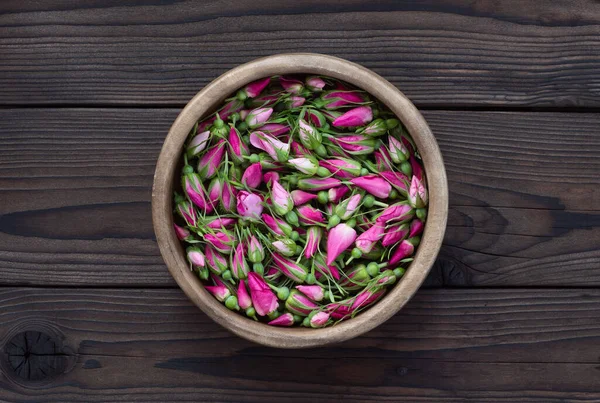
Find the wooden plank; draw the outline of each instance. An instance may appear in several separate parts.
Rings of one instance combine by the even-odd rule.
[[[54,378],[32,382],[18,378],[6,367],[5,356],[1,357],[0,400],[87,401],[195,401],[330,401],[343,399],[352,401],[399,400],[434,402],[481,401],[559,402],[594,401],[600,399],[597,350],[600,345],[600,290],[554,289],[423,290],[397,315],[385,324],[357,339],[325,349],[285,351],[261,347],[233,336],[211,321],[189,302],[179,290],[101,290],[4,288],[0,290],[0,342],[4,345],[16,334],[25,330],[41,332],[59,341],[59,352],[70,361],[67,372]]]
[[[174,286],[162,262],[154,240],[150,212],[150,198],[154,165],[163,139],[178,110],[118,109],[0,109],[0,284]],[[451,193],[451,207],[445,245],[428,285],[559,286],[599,286],[600,239],[600,114],[428,111],[425,115],[438,139],[444,155]]]
[[[600,60],[600,4],[591,0],[548,2],[542,6],[535,0],[520,1],[518,8],[511,2],[481,1],[468,3],[460,0],[410,2],[349,0],[344,2],[307,0],[292,2],[270,0],[199,2],[188,1],[147,3],[134,5],[117,0],[81,2],[57,0],[40,3],[9,0],[0,3],[0,104],[182,105],[207,83],[230,68],[258,57],[285,52],[318,52],[343,57],[371,68],[394,83],[420,106],[599,106],[600,102],[598,87]]]

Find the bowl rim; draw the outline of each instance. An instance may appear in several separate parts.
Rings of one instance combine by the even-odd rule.
[[[285,53],[260,58],[241,65],[228,71],[217,78],[196,94],[182,110],[171,127],[165,140],[156,165],[152,195],[152,213],[154,229],[161,254],[172,276],[190,300],[215,321],[240,337],[267,346],[283,348],[307,348],[345,341],[369,331],[387,320],[401,309],[416,292],[427,276],[441,247],[445,231],[448,211],[448,187],[442,156],[434,136],[422,115],[407,97],[391,83],[367,68],[340,58],[316,53]],[[318,329],[276,327],[257,322],[229,310],[204,289],[199,279],[189,269],[183,248],[173,229],[172,194],[176,171],[184,143],[195,122],[237,90],[250,82],[269,76],[296,73],[313,74],[333,77],[350,83],[366,91],[384,103],[403,123],[413,139],[422,158],[427,179],[429,196],[428,216],[417,253],[402,279],[388,291],[384,297],[371,307],[353,318],[330,327]]]

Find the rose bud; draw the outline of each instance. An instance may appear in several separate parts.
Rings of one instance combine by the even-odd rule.
[[[291,226],[286,222],[278,218],[273,217],[267,214],[262,214],[262,219],[265,224],[271,231],[277,235],[281,235],[290,236],[293,230]]]
[[[280,179],[280,177],[278,173],[274,171],[270,171],[263,174],[263,179],[267,186],[271,186],[272,182],[275,181],[279,181]]]
[[[304,255],[307,259],[311,257],[315,254],[318,249],[321,240],[323,235],[323,230],[319,227],[313,226],[308,229],[307,233],[307,237],[306,246],[304,251]]]
[[[376,164],[378,171],[393,171],[394,167],[393,162],[389,153],[386,149],[382,147],[378,150],[374,152],[374,156]]]
[[[303,205],[304,204],[308,203],[312,200],[316,199],[318,195],[300,190],[295,190],[291,192],[290,193],[295,206]]]
[[[405,223],[405,224],[396,225],[388,230],[386,232],[382,239],[382,246],[386,247],[390,246],[406,238],[409,232],[409,225]]]
[[[296,96],[292,96],[287,100],[286,104],[290,109],[295,108],[297,108],[303,105],[306,100],[304,97]]]
[[[353,135],[349,136],[331,138],[330,141],[340,147],[349,154],[354,155],[362,155],[371,154],[374,152],[377,140],[367,137],[363,135]]]
[[[248,272],[248,286],[251,295],[252,303],[258,315],[263,316],[268,315],[277,310],[278,306],[277,297],[262,277],[254,272]]]
[[[252,305],[252,301],[250,295],[247,290],[244,282],[243,280],[239,282],[239,283],[237,291],[238,305],[239,303],[240,308],[245,310],[251,307]]]
[[[391,185],[384,179],[376,175],[367,175],[360,177],[351,179],[350,182],[356,186],[360,188],[365,190],[375,196],[381,198],[388,198],[391,191]]]
[[[408,195],[409,184],[407,176],[400,172],[390,171],[384,171],[379,173],[379,175],[389,182],[398,192],[401,195],[405,197]]]
[[[262,199],[256,194],[245,191],[240,191],[237,196],[237,211],[243,218],[258,219],[261,215],[263,210]]]
[[[279,78],[280,83],[284,89],[286,91],[292,94],[299,94],[303,89],[303,84],[301,81],[291,78],[283,76]]]
[[[344,186],[340,186],[340,187],[333,188],[328,190],[328,200],[333,203],[336,203],[347,194],[350,190],[348,187]]]
[[[265,257],[265,252],[263,246],[259,240],[254,236],[250,236],[248,243],[248,256],[249,260],[253,263],[258,263],[263,261]]]
[[[269,118],[273,112],[273,108],[258,108],[249,112],[246,117],[245,121],[249,128],[253,129],[258,127],[264,124]]]
[[[319,166],[319,163],[314,157],[309,156],[305,157],[297,158],[287,160],[295,169],[305,174],[311,175],[315,175]]]
[[[277,123],[268,123],[262,126],[261,125],[260,131],[266,134],[276,137],[282,136],[290,131],[290,127],[287,125],[285,125]]]
[[[186,152],[189,159],[198,155],[206,148],[209,143],[210,131],[205,131],[195,135],[189,143]]]
[[[361,308],[366,307],[376,301],[384,295],[386,291],[385,289],[376,288],[372,290],[365,290],[359,293],[354,299],[354,301],[350,309],[353,312]]]
[[[189,173],[184,173],[182,180],[182,186],[189,200],[195,205],[202,211],[208,213],[212,212],[213,208],[211,204],[208,203],[205,191],[203,187],[201,177],[197,174],[187,172]],[[190,170],[194,170],[189,166],[184,167],[184,172]]]
[[[250,152],[248,146],[243,142],[239,133],[235,127],[231,127],[229,134],[228,141],[229,151],[229,155],[235,163],[241,163],[245,162],[245,157],[249,156]]]
[[[245,249],[243,243],[238,243],[233,253],[231,260],[231,268],[233,276],[238,279],[245,279],[247,276],[250,270],[249,266],[245,259]]]
[[[356,247],[364,254],[370,253],[376,243],[382,238],[385,232],[385,223],[377,222],[367,230],[358,236],[355,242]]]
[[[268,78],[261,79],[248,84],[245,88],[241,90],[246,97],[251,98],[255,98],[266,88],[269,83],[271,78],[267,77]]]
[[[203,155],[199,161],[198,166],[198,175],[203,179],[209,179],[215,175],[222,161],[225,150],[225,140],[220,139],[215,146],[210,149]]]
[[[370,123],[362,130],[360,132],[363,134],[375,137],[385,134],[387,131],[387,126],[385,120],[379,118],[374,120]]]
[[[267,325],[288,327],[293,325],[294,323],[294,319],[293,314],[288,312],[281,315],[274,319],[267,323],[269,324]]]
[[[186,200],[181,196],[177,195],[175,199],[176,205],[176,209],[178,213],[185,221],[188,226],[192,227],[196,227],[198,223],[198,217],[196,211],[191,203]]]
[[[204,240],[209,243],[219,252],[225,254],[229,254],[232,250],[234,239],[231,235],[223,231],[219,232],[211,233],[203,235]]]
[[[220,195],[222,205],[224,210],[228,211],[232,211],[235,209],[237,200],[237,191],[229,182],[225,181],[223,184],[223,190],[221,196]]]
[[[312,316],[310,320],[310,326],[313,328],[320,328],[326,326],[329,321],[330,317],[329,313],[323,312],[319,312]]]
[[[302,316],[306,316],[310,314],[313,310],[318,308],[318,305],[303,294],[296,290],[292,290],[289,296],[286,300],[285,305],[286,309],[294,314]]]
[[[321,286],[317,285],[300,285],[296,286],[296,290],[297,289],[312,300],[316,302],[317,302],[321,301],[324,297],[324,290]]]
[[[318,128],[323,127],[326,123],[326,119],[324,115],[320,112],[316,110],[312,109],[308,109],[306,112],[305,119],[306,117],[306,122],[311,125]]]
[[[343,223],[337,225],[329,231],[327,238],[327,255],[326,264],[329,265],[354,242],[357,236],[356,231],[351,227]]]
[[[217,218],[212,220],[207,223],[206,224],[207,227],[213,229],[229,228],[230,227],[237,223],[237,220],[233,218],[223,217],[221,218]]]
[[[313,190],[317,191],[322,190],[327,190],[331,188],[339,186],[342,184],[340,180],[333,178],[304,178],[298,180],[297,186],[302,190]]]
[[[335,280],[340,280],[340,274],[337,266],[333,265],[326,265],[324,260],[321,255],[315,255],[313,258],[314,263],[317,270],[325,274],[331,275]]]
[[[276,161],[285,162],[289,159],[290,146],[288,143],[284,143],[272,136],[261,132],[252,132],[250,135],[250,142],[253,146],[262,150],[268,153],[271,158]]]
[[[308,273],[306,269],[301,265],[291,260],[276,253],[273,253],[272,256],[276,267],[287,277],[298,283],[304,282]]]
[[[309,150],[313,150],[320,146],[322,141],[322,137],[320,133],[316,128],[312,126],[303,119],[299,119],[299,137],[302,144]]]
[[[400,202],[392,205],[384,209],[382,213],[378,216],[376,220],[377,222],[386,223],[394,221],[405,221],[413,218],[414,214],[412,207],[404,202]]]
[[[295,255],[297,245],[292,239],[286,238],[272,242],[272,245],[275,249],[279,253],[284,256],[288,256],[289,257]]]
[[[361,106],[350,110],[334,120],[332,124],[335,127],[353,127],[365,125],[365,124],[370,122],[373,118],[373,114],[371,108],[367,106]]]
[[[360,92],[356,91],[343,91],[336,90],[332,91],[325,92],[321,97],[321,102],[325,108],[330,110],[335,109],[349,105],[356,104],[360,104],[366,101],[363,97]]]
[[[336,206],[334,210],[335,214],[343,220],[347,220],[351,218],[356,210],[361,201],[362,196],[360,194],[356,194],[346,199]]]
[[[212,294],[215,298],[221,302],[224,302],[231,294],[230,290],[224,285],[220,285],[216,286],[204,286],[204,288]]]
[[[325,168],[335,175],[341,178],[351,178],[361,175],[362,167],[360,162],[346,158],[338,157],[338,158],[319,161],[319,165]]]
[[[190,264],[193,268],[200,268],[205,267],[205,257],[203,252],[197,247],[188,247],[186,251],[187,258]]]
[[[260,163],[253,163],[246,168],[243,175],[240,182],[249,188],[258,188],[262,181],[262,168]]]
[[[424,226],[423,222],[418,219],[416,219],[411,222],[410,227],[410,231],[408,237],[412,238],[419,235],[423,232]]]
[[[396,266],[404,259],[410,256],[414,253],[414,245],[408,240],[403,240],[393,251],[390,259],[388,267],[392,268]]]
[[[284,215],[291,211],[293,207],[293,201],[291,196],[289,192],[283,188],[279,182],[275,181],[272,183],[271,194],[271,200],[272,206],[275,212],[280,215]]]
[[[208,198],[207,203],[211,206],[211,210],[217,207],[217,204],[223,192],[223,181],[218,177],[214,177],[208,187]]]
[[[390,135],[389,138],[389,153],[392,160],[394,162],[397,164],[401,163],[409,159],[410,154],[408,150],[402,142],[394,137]]]
[[[426,189],[422,182],[414,175],[411,182],[408,195],[408,200],[411,206],[415,208],[422,208],[426,206],[428,202],[428,194]]]
[[[228,269],[228,263],[226,258],[215,250],[212,246],[206,244],[205,252],[205,256],[207,265],[210,270],[214,273],[219,275]]]
[[[324,80],[319,77],[315,76],[311,76],[306,78],[306,85],[309,90],[316,92],[321,91],[325,86],[326,84]]]
[[[321,223],[326,222],[321,211],[307,204],[297,208],[298,217],[301,224],[306,225],[313,225],[317,223]]]

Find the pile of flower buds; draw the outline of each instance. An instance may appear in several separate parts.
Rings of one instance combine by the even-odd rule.
[[[276,76],[253,82],[228,99],[218,111],[195,125],[186,144],[180,191],[175,193],[176,233],[185,246],[190,267],[204,283],[206,289],[231,310],[275,326],[325,327],[352,317],[380,299],[389,287],[402,277],[419,243],[427,212],[428,194],[421,160],[413,142],[402,125],[387,108],[364,92],[329,77],[292,77]]]

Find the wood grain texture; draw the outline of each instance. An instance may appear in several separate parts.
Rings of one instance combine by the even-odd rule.
[[[135,2],[114,0],[81,2],[69,0],[34,2],[7,0],[0,3],[0,105],[63,104],[107,105],[183,105],[203,86],[230,68],[258,57],[285,52],[318,52],[346,58],[372,69],[396,85],[419,106],[600,106],[600,84],[597,73],[600,66],[600,3],[590,0],[547,2],[543,7],[535,0],[519,1],[518,8],[512,1],[385,1],[369,2],[350,0],[344,2],[307,0],[292,2],[272,0],[195,2],[191,1],[164,2],[158,1]]]
[[[569,402],[598,400],[600,328],[600,290],[421,290],[401,312],[385,324],[361,337],[330,348],[298,351],[276,350],[256,345],[233,336],[211,321],[189,302],[179,290],[89,290],[5,288],[0,291],[0,348],[16,331],[33,330],[53,333],[64,346],[65,355],[73,359],[67,373],[47,382],[21,381],[3,367],[0,382],[0,400],[61,402],[68,401],[233,401],[329,401],[342,399],[356,401],[394,400],[411,396],[411,401],[441,402],[470,401]]]
[[[0,284],[171,286],[175,285],[163,264],[154,240],[150,212],[150,197],[154,165],[164,137],[178,110],[112,109],[0,109],[0,132],[3,138],[0,153]],[[598,286],[600,282],[600,208],[600,114],[467,112],[426,111],[425,116],[438,140],[444,156],[451,194],[449,222],[444,247],[428,285],[521,286]]]

